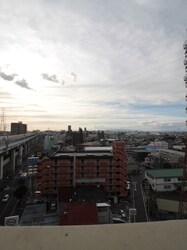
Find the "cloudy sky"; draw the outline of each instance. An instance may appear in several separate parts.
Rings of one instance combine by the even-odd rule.
[[[186,91],[183,79],[185,72],[183,64],[184,57],[183,44],[186,38],[187,18],[186,14],[187,6],[187,0],[65,0],[0,0],[0,7],[0,108],[1,122],[4,107],[5,121],[9,131],[11,122],[21,121],[28,124],[28,130],[39,129],[66,129],[69,123],[75,131],[80,127],[90,129],[125,129],[154,130],[185,130],[185,109],[186,105],[185,100]]]

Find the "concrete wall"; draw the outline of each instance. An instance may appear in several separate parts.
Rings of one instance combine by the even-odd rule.
[[[6,250],[14,249],[15,250],[25,249],[30,250],[37,250],[41,249],[50,250],[57,250],[61,249],[66,250],[97,250],[157,250],[187,250],[187,238],[186,236],[187,220],[178,221],[154,222],[125,224],[82,226],[48,226],[42,227],[38,226],[28,227],[0,227],[0,243],[1,249]]]

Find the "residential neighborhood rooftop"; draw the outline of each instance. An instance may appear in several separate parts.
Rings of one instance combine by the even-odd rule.
[[[183,173],[183,169],[181,168],[175,168],[170,169],[160,169],[146,170],[146,173],[151,176],[155,178],[159,178],[172,177],[182,177]]]

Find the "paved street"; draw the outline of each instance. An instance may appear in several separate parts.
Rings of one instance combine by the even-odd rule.
[[[9,190],[4,190],[6,191],[1,192],[0,197],[0,224],[1,226],[4,225],[4,218],[8,216],[12,215],[12,214],[14,211],[17,204],[17,200],[14,196],[13,194],[14,190],[14,188],[10,188]],[[2,199],[5,194],[9,194],[9,198],[7,202],[2,202]]]
[[[8,182],[7,183],[7,187],[1,192],[0,193],[0,226],[4,225],[4,218],[8,216],[15,215],[14,213],[16,210],[16,206],[18,201],[13,194],[16,189],[18,174],[17,175],[13,180]],[[2,202],[2,198],[3,198],[5,194],[9,194],[9,198],[7,202]],[[25,161],[22,166],[21,169],[23,171],[27,170],[26,161]],[[18,173],[18,170],[17,171]]]
[[[136,221],[137,222],[146,222],[147,220],[146,210],[143,198],[143,196],[141,182],[141,177],[139,176],[133,176],[132,181],[135,182],[136,182],[136,191],[134,192],[135,196],[135,206],[137,210]]]
[[[143,174],[139,174],[141,175],[134,175],[132,176],[130,182],[131,180],[131,196],[133,199],[133,182],[134,184],[134,198],[135,208],[137,209],[136,222],[147,222],[148,219],[147,218],[146,210],[144,202],[143,192],[142,187],[142,181],[144,177]],[[131,208],[133,205],[133,200],[132,199],[132,204]]]

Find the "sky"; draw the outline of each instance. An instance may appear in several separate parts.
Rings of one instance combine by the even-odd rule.
[[[6,123],[6,131],[10,130],[10,123],[21,121],[27,124],[30,131],[37,129],[66,130],[69,124],[74,131],[81,127],[90,130],[106,130],[110,129],[125,130],[163,131],[168,130],[184,131],[186,118],[185,109],[186,105],[185,100],[186,91],[183,79],[185,72],[183,63],[184,57],[183,45],[186,39],[187,18],[186,14],[187,0],[66,0],[0,0],[0,7],[0,107],[1,131],[3,128],[2,124]]]

